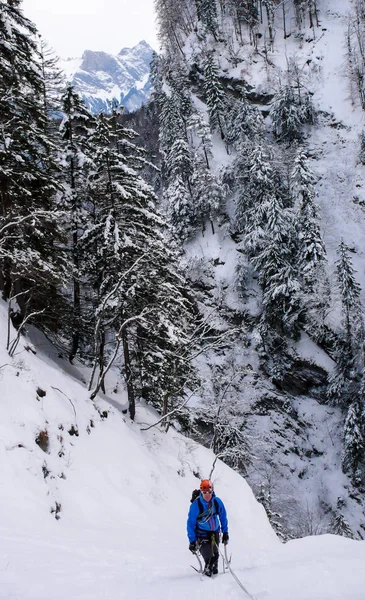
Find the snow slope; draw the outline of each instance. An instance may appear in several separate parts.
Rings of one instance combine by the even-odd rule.
[[[214,580],[202,579],[189,567],[195,560],[188,551],[185,524],[191,491],[199,484],[196,476],[209,476],[214,457],[211,451],[182,436],[171,428],[167,434],[158,428],[142,430],[158,419],[153,410],[139,405],[136,422],[131,423],[123,412],[125,397],[112,386],[104,398],[98,397],[95,404],[89,400],[84,380],[86,374],[65,362],[41,335],[21,340],[13,359],[4,350],[6,335],[6,305],[0,302],[0,390],[0,475],[1,479],[0,510],[0,600],[29,600],[172,599],[199,598],[207,592],[211,598],[242,598],[244,593],[230,574],[221,574]],[[301,539],[282,545],[271,529],[262,506],[258,504],[244,479],[219,461],[213,473],[216,491],[224,500],[229,515],[233,570],[250,592],[268,600],[363,600],[365,543],[329,536]],[[41,431],[48,431],[49,447],[44,452],[35,441]]]

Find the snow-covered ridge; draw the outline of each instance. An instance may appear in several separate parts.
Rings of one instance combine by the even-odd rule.
[[[135,110],[150,99],[150,83],[149,76],[150,64],[153,50],[146,41],[142,41],[132,48],[123,48],[116,56],[100,51],[85,50],[81,58],[69,58],[60,62],[60,67],[65,74],[67,80],[72,82],[76,90],[83,98],[89,109],[96,113],[110,109],[110,103],[114,100],[121,104],[129,111]]]

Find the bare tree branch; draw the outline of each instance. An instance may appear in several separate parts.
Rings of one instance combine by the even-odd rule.
[[[76,417],[77,417],[75,407],[71,399],[63,392],[58,388],[53,386],[51,386],[51,388],[58,391],[62,394],[68,399],[72,406],[75,416]]]
[[[197,389],[193,391],[189,397],[178,407],[172,410],[168,413],[163,416],[155,423],[145,428],[141,428],[141,431],[146,431],[156,426],[169,417],[179,411],[182,410],[192,397],[201,388],[197,388]]]

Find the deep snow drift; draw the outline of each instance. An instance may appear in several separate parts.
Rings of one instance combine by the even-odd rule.
[[[169,599],[180,600],[199,598],[206,593],[211,598],[243,599],[244,593],[229,573],[219,575],[214,580],[202,579],[189,567],[196,559],[189,553],[185,526],[191,491],[199,484],[196,475],[208,477],[214,460],[213,453],[171,429],[166,434],[156,427],[146,431],[142,429],[158,420],[153,410],[139,405],[136,422],[132,423],[121,411],[125,398],[111,386],[105,398],[97,398],[95,405],[89,400],[84,380],[87,374],[65,362],[42,336],[33,334],[31,339],[22,339],[12,360],[3,348],[6,338],[6,305],[0,302],[0,390],[0,470],[1,484],[0,507],[0,599],[32,600]],[[365,584],[364,567],[365,543],[334,536],[307,538],[281,544],[272,531],[263,508],[256,501],[244,479],[218,460],[212,476],[217,493],[225,503],[229,518],[232,568],[244,585],[259,600],[363,600]]]

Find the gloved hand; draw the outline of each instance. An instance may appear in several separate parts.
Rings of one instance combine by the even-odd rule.
[[[190,542],[189,545],[189,549],[192,553],[196,553],[198,548],[197,547],[197,543],[195,540],[194,542]]]
[[[222,543],[225,545],[227,545],[229,541],[229,536],[228,532],[224,533],[223,534],[222,539]]]

